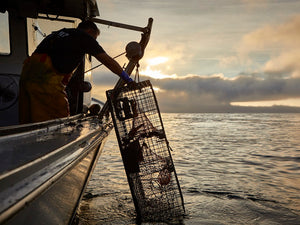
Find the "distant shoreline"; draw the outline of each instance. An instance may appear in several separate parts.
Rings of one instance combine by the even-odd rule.
[[[185,111],[184,109],[180,110],[164,110],[164,108],[161,104],[161,112],[164,113],[300,113],[300,107],[281,106],[263,107],[255,107],[235,106],[220,106],[222,107],[214,106],[208,106],[210,107],[205,106],[201,109],[196,111]]]

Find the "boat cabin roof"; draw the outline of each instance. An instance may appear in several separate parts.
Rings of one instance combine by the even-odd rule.
[[[94,17],[99,16],[98,6],[97,5],[96,0],[0,0],[0,12],[5,13],[3,12],[13,10],[17,11],[20,16],[26,17],[37,18],[39,13],[41,14],[63,16],[70,17],[74,17],[83,19],[87,17]]]

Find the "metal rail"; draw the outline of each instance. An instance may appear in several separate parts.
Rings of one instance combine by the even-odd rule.
[[[148,28],[146,27],[140,27],[126,24],[110,21],[105,20],[97,18],[91,18],[92,21],[96,23],[102,24],[110,26],[112,26],[125,29],[137,31],[142,32],[146,32],[144,31]]]
[[[139,43],[141,46],[142,51],[142,55],[144,55],[144,52],[147,45],[149,41],[153,22],[153,18],[149,18],[147,26],[143,28],[129,25],[106,21],[104,22],[110,22],[112,26],[115,26],[120,27],[125,29],[129,29],[143,32],[142,35],[141,39]],[[130,76],[138,61],[139,60],[135,60],[131,59],[125,69],[125,70]],[[101,119],[102,120],[105,115],[108,115],[109,109],[109,107],[107,101],[106,101],[99,114],[99,119]],[[117,89],[123,86],[124,86],[125,82],[120,78],[114,88],[115,89]],[[103,22],[103,20],[101,20],[94,18],[93,21],[97,23],[98,23],[97,21],[99,20],[99,24]]]

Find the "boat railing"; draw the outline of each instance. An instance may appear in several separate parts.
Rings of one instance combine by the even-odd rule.
[[[59,125],[61,124],[70,122],[74,120],[82,118],[85,115],[81,114],[80,114],[70,117],[61,118],[42,122],[34,123],[19,125],[8,126],[4,127],[0,127],[0,137],[3,136],[7,135],[16,134],[24,132],[26,132],[34,130],[46,128],[50,126]]]

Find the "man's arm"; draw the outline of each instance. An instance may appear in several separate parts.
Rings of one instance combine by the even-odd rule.
[[[119,76],[128,83],[129,82],[133,81],[128,75],[122,68],[117,61],[116,61],[111,57],[107,54],[105,53],[101,53],[94,56],[97,58],[98,62],[99,61],[105,65],[111,71]]]
[[[120,75],[121,74],[123,70],[122,68],[117,61],[116,61],[111,57],[107,54],[105,53],[101,53],[96,55],[95,56],[99,62],[100,61],[102,63],[110,70],[114,73],[118,75]]]

